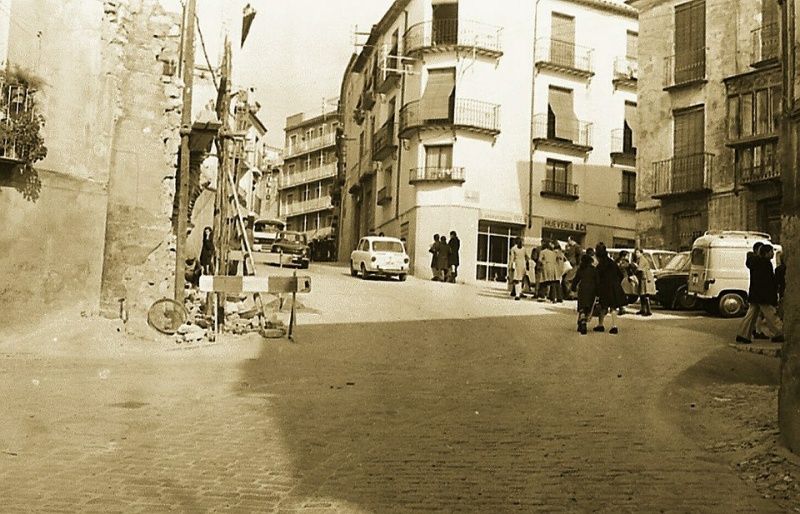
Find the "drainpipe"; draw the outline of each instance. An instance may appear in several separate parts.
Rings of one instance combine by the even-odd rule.
[[[532,229],[533,190],[533,182],[534,166],[533,155],[536,149],[534,142],[534,120],[535,116],[534,103],[535,92],[536,60],[536,49],[538,25],[538,6],[540,0],[536,0],[534,7],[532,58],[532,65],[531,94],[531,105],[530,126],[529,143],[530,147],[529,152],[529,181],[527,217],[527,228]]]
[[[398,145],[398,149],[396,177],[395,218],[399,224],[399,214],[400,208],[399,204],[400,198],[401,176],[401,166],[402,160],[403,144],[401,140],[397,137]],[[402,110],[404,106],[405,80],[406,75],[403,67],[400,73],[400,110]],[[408,27],[408,11],[404,10],[403,38]],[[399,129],[399,119],[396,119],[395,124]],[[398,65],[403,66],[402,59]],[[399,49],[397,54],[400,54]],[[397,114],[399,115],[399,110]]]

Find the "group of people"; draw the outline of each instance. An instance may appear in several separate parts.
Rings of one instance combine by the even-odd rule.
[[[460,241],[455,231],[450,231],[450,237],[449,242],[445,235],[434,234],[432,243],[429,248],[429,251],[432,255],[431,262],[432,280],[437,281],[455,283],[460,262],[459,254],[460,250]]]
[[[556,240],[543,239],[540,246],[533,248],[529,256],[523,246],[522,238],[516,238],[509,252],[509,273],[508,277],[511,284],[511,295],[517,300],[524,296],[526,291],[530,292],[533,297],[542,301],[548,300],[554,303],[561,303],[566,298],[570,298],[569,284],[573,277],[582,253],[581,247],[573,238],[569,236],[566,247],[562,250],[560,245]]]
[[[736,337],[737,343],[750,344],[753,338],[765,339],[770,338],[764,332],[764,327],[772,333],[771,342],[784,342],[781,308],[785,291],[785,276],[786,272],[785,255],[781,255],[781,263],[773,269],[774,246],[756,241],[752,251],[748,252],[745,263],[750,273],[750,282],[748,294],[748,309],[740,325],[739,333]]]

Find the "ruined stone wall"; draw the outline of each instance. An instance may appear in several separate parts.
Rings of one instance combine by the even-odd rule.
[[[131,321],[144,323],[146,311],[155,299],[172,296],[175,260],[170,208],[174,194],[176,156],[180,143],[179,130],[182,92],[177,76],[180,16],[165,13],[157,0],[106,0],[103,39],[108,43],[104,62],[110,73],[117,77],[117,106],[108,189],[108,211],[104,257],[101,308],[104,315],[118,316],[119,302],[124,300]]]

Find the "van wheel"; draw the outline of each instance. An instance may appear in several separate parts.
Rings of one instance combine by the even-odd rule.
[[[719,299],[718,306],[719,312],[722,317],[729,318],[741,316],[746,312],[747,305],[743,297],[739,293],[729,292],[721,295]]]
[[[688,290],[686,286],[682,286],[678,288],[675,294],[674,307],[685,310],[694,310],[697,306],[697,298],[688,294]]]

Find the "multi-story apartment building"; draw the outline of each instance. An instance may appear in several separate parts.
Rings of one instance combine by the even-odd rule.
[[[320,238],[333,237],[333,207],[331,201],[331,192],[337,172],[336,139],[339,116],[337,110],[307,119],[302,112],[286,119],[284,161],[279,185],[280,195],[280,216],[286,220],[288,229],[305,232],[309,238]]]
[[[670,1],[632,0],[631,5],[639,9],[640,40],[639,59],[643,65],[638,90],[640,119],[638,172],[639,182],[638,204],[640,237],[645,245],[678,249],[690,248],[694,239],[705,231],[720,229],[755,230],[770,233],[775,241],[780,241],[781,192],[780,165],[777,154],[781,92],[777,0],[758,2],[731,0],[709,3],[704,0]]]
[[[508,249],[514,236],[566,239],[570,235],[585,244],[635,245],[637,28],[636,10],[619,1],[591,0],[508,0],[497,4],[476,0],[397,0],[374,27],[361,52],[349,64],[344,77],[340,104],[344,131],[340,152],[344,157],[339,259],[346,260],[359,237],[373,231],[406,238],[415,274],[429,277],[429,245],[433,235],[457,231],[462,242],[460,275],[467,280],[503,279],[506,273]]]

